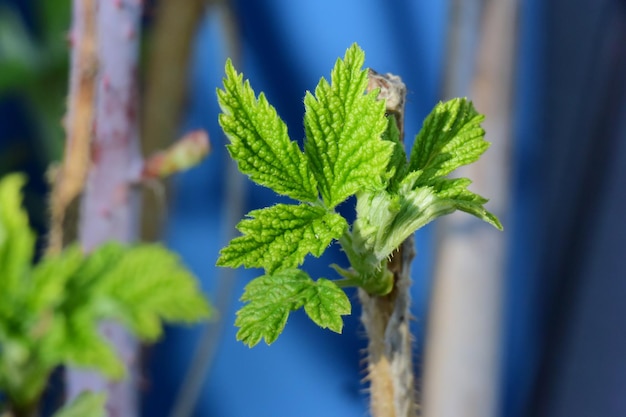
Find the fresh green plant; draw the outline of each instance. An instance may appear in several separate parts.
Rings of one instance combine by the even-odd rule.
[[[157,244],[143,244],[128,248],[116,243],[105,244],[86,257],[77,245],[70,246],[59,255],[47,257],[32,267],[35,238],[21,205],[21,188],[25,178],[15,173],[0,180],[0,392],[4,393],[8,408],[20,416],[35,406],[53,369],[62,364],[96,369],[112,379],[122,378],[125,371],[115,352],[98,332],[98,324],[103,320],[114,320],[120,322],[143,341],[154,341],[162,334],[162,321],[175,322],[192,322],[207,318],[210,314],[210,307],[199,291],[195,278],[183,266],[174,254]],[[100,400],[84,400],[90,405]]]
[[[303,307],[307,315],[321,327],[341,332],[343,324],[342,316],[351,313],[350,302],[341,288],[355,285],[374,295],[386,295],[393,288],[393,275],[385,266],[393,251],[416,230],[438,217],[460,209],[501,229],[500,221],[483,207],[488,200],[468,190],[471,181],[466,178],[448,179],[447,175],[457,168],[476,161],[489,145],[479,124],[484,119],[467,99],[456,99],[438,104],[427,118],[416,138],[408,162],[393,117],[385,116],[385,102],[377,99],[377,90],[366,94],[367,71],[363,69],[364,52],[355,44],[348,49],[343,60],[338,59],[331,73],[331,82],[321,79],[313,94],[306,92],[304,124],[305,128],[304,153],[288,135],[286,126],[262,92],[257,98],[248,81],[227,60],[224,89],[216,91],[222,111],[219,122],[230,141],[228,149],[240,170],[257,183],[298,201],[298,204],[279,204],[251,212],[236,227],[243,235],[232,240],[221,252],[217,264],[226,267],[264,268],[265,274],[248,283],[241,299],[247,304],[237,312],[238,339],[253,347],[263,338],[268,345],[274,342],[283,330],[290,312]],[[319,257],[333,241],[339,242],[349,261],[350,269],[331,265],[341,278],[332,281],[324,278],[314,280],[299,267],[309,253]],[[351,224],[334,209],[352,195],[356,196],[356,220]]]

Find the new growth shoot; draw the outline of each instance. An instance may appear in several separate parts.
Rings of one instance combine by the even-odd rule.
[[[399,140],[399,132],[392,116],[385,115],[385,102],[377,99],[378,91],[366,92],[368,80],[364,63],[365,54],[355,43],[347,50],[343,59],[338,59],[331,73],[330,83],[322,77],[313,93],[305,93],[305,136],[303,151],[287,134],[287,128],[263,93],[258,96],[228,60],[223,90],[216,91],[222,111],[218,120],[230,142],[228,150],[242,172],[255,182],[293,199],[294,204],[280,204],[252,211],[236,227],[242,233],[221,250],[217,265],[227,267],[262,268],[265,273],[248,284],[241,299],[247,304],[236,314],[237,339],[252,347],[262,339],[268,344],[274,342],[283,330],[290,312],[302,308],[318,326],[341,333],[343,325],[342,316],[351,313],[351,304],[342,288],[352,286],[361,288],[373,295],[385,295],[393,289],[393,275],[385,266],[388,259],[400,244],[417,230],[440,216],[462,210],[502,230],[499,220],[483,207],[488,200],[468,190],[471,181],[466,178],[447,178],[456,168],[476,161],[489,146],[480,124],[484,117],[477,112],[470,101],[461,98],[438,104],[425,120],[408,158]],[[350,266],[330,265],[338,274],[334,279],[313,278],[300,268],[308,253],[318,257],[333,243],[338,243],[347,256]],[[356,220],[351,224],[334,209],[352,195],[356,196]]]

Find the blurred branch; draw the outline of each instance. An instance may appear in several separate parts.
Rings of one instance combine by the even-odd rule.
[[[494,417],[498,410],[501,331],[501,309],[506,235],[479,226],[475,220],[453,215],[439,222],[440,243],[429,318],[424,381],[424,415],[440,417]],[[473,24],[452,20],[451,36],[463,36],[457,26],[473,27],[478,32],[478,22],[482,23],[475,73],[471,82],[471,96],[478,110],[486,115],[485,127],[487,140],[493,143],[481,162],[461,170],[462,176],[475,178],[474,187],[479,194],[494,196],[489,205],[490,210],[502,218],[507,208],[512,114],[514,61],[517,42],[517,2],[513,0],[491,1],[485,3],[482,16],[478,20],[471,12],[466,18],[473,20]],[[444,88],[445,95],[460,95],[458,89],[470,89],[462,75],[455,79],[455,71],[473,67],[467,52],[458,46],[459,39],[452,40],[448,60],[448,74]],[[465,18],[457,13],[456,20]]]
[[[143,102],[144,109],[141,121],[143,155],[148,155],[167,147],[177,136],[188,84],[188,71],[194,37],[203,15],[206,0],[188,0],[184,1],[160,0],[156,6],[156,14],[150,47],[146,78],[146,90]],[[143,206],[141,231],[142,239],[150,241],[158,239],[163,221],[163,211],[153,209],[165,203],[157,200],[158,196],[145,190],[143,194]]]
[[[447,33],[446,52],[444,66],[444,83],[442,87],[442,95],[445,100],[460,96],[466,96],[475,72],[478,45],[481,25],[483,19],[486,0],[451,0],[449,8]]]

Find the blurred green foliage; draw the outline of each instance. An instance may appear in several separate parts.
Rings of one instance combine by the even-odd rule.
[[[23,143],[26,139],[35,146],[25,151],[18,145],[17,150],[22,149],[19,153],[27,152],[29,157],[36,157],[40,163],[46,164],[51,160],[59,159],[62,151],[63,133],[61,122],[65,109],[65,97],[67,89],[68,69],[68,48],[67,35],[70,24],[70,0],[33,0],[30,4],[32,22],[27,22],[17,9],[0,2],[0,100],[8,98],[17,99],[26,111],[26,117],[35,137],[19,138]],[[8,171],[14,169],[16,159],[22,159],[26,155],[17,155],[12,152],[5,152],[0,157],[0,169]]]
[[[29,214],[31,226],[40,234],[45,232],[47,223],[46,196],[49,187],[44,178],[50,162],[61,159],[64,141],[64,133],[61,122],[66,109],[66,99],[69,69],[69,51],[67,37],[70,26],[71,0],[16,0],[12,2],[0,1],[0,176],[15,171],[28,172],[30,179],[24,189],[24,205]]]
[[[29,226],[28,218],[22,207],[21,189],[25,181],[24,175],[12,174],[0,179],[0,391],[5,396],[0,398],[0,416],[4,408],[16,411],[15,416],[27,415],[21,411],[34,409],[53,370],[62,365],[97,370],[110,379],[119,379],[125,375],[124,365],[116,351],[98,331],[98,324],[104,321],[116,321],[142,342],[153,342],[162,336],[164,323],[194,323],[208,319],[212,310],[202,293],[197,279],[181,262],[177,255],[158,244],[139,244],[128,248],[114,242],[104,243],[86,256],[78,245],[71,245],[60,254],[52,255],[33,265],[35,235]]]

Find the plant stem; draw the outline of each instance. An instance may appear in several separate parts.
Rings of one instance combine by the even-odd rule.
[[[410,237],[394,252],[386,267],[394,274],[394,288],[390,293],[384,296],[371,295],[360,289],[359,298],[362,304],[362,319],[368,338],[368,378],[370,382],[371,412],[374,417],[412,417],[417,415],[415,384],[412,361],[412,339],[409,326],[410,308],[410,266],[415,254],[413,238]],[[406,92],[406,88],[399,77],[390,74],[382,75],[370,70],[368,90],[380,88],[379,99],[386,99],[387,112],[395,117],[402,141],[403,138],[404,107]]]
[[[69,38],[71,49],[71,67],[67,116],[64,121],[67,137],[63,160],[54,181],[50,198],[50,209],[51,217],[47,254],[58,254],[69,240],[73,240],[75,236],[69,236],[66,229],[69,222],[76,219],[69,219],[68,210],[83,190],[87,175],[89,160],[89,150],[94,118],[94,104],[96,88],[96,76],[98,68],[97,53],[96,13],[96,0],[74,0],[73,5],[73,25]]]
[[[206,0],[189,0],[181,2],[161,0],[156,3],[156,11],[147,66],[145,85],[145,93],[142,102],[144,108],[141,120],[142,149],[144,155],[150,155],[168,146],[179,136],[178,129],[187,89],[187,76],[193,43],[193,39],[204,13]],[[163,198],[145,189],[143,196],[143,208],[141,219],[141,230],[142,240],[154,241],[159,239],[163,220],[163,210],[157,210],[153,208],[164,204]],[[170,187],[164,186],[166,196]]]
[[[143,165],[139,150],[137,76],[138,45],[142,0],[126,0],[97,2],[96,8],[94,0],[75,0],[74,7],[78,8],[87,3],[96,10],[96,18],[91,21],[97,33],[97,89],[95,99],[94,119],[89,131],[93,136],[89,153],[91,161],[81,206],[79,239],[84,251],[88,252],[108,240],[130,242],[136,239],[138,198],[136,188],[130,184],[136,178]],[[69,369],[67,373],[67,394],[70,401],[83,391],[108,391],[108,416],[134,417],[137,413],[137,342],[121,326],[110,323],[103,323],[100,330],[114,346],[126,366],[127,378],[119,383],[111,383],[97,373]],[[84,25],[81,14],[75,14],[74,27]],[[72,65],[72,74],[81,69]],[[77,38],[81,33],[73,33]]]

